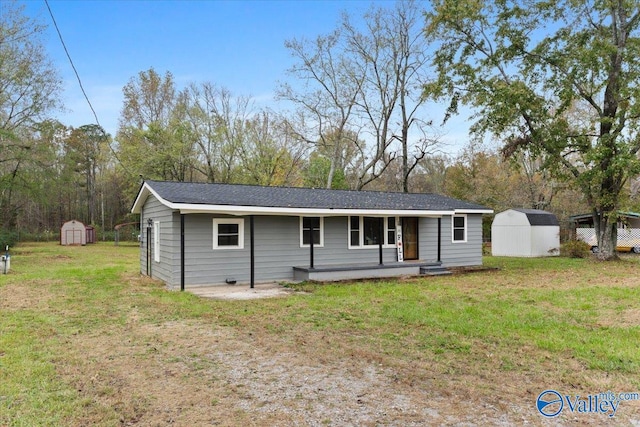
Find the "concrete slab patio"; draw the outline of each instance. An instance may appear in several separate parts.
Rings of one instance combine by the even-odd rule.
[[[201,297],[206,298],[229,300],[245,300],[265,298],[281,297],[289,295],[295,292],[293,289],[287,288],[276,283],[264,283],[262,284],[256,284],[253,289],[247,284],[206,286],[192,287],[185,289],[189,292]]]

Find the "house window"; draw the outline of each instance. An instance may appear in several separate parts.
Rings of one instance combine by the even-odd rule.
[[[159,263],[160,261],[160,223],[161,222],[157,221],[153,223],[154,230],[153,231],[153,243],[154,261]]]
[[[306,247],[310,246],[310,239],[312,235],[314,247],[322,247],[324,244],[323,233],[324,218],[320,217],[300,217],[300,234],[301,238],[300,245],[302,247]]]
[[[383,218],[371,217],[363,217],[364,245],[379,245],[381,237],[380,228],[380,222]]]
[[[379,246],[381,237],[383,239],[382,244],[385,246],[391,246],[395,245],[396,217],[379,217],[351,216],[349,219],[349,248],[355,248],[373,246]],[[380,225],[381,220],[383,227],[381,235]]]
[[[213,249],[244,249],[244,219],[215,218],[213,221]]]
[[[388,217],[387,220],[387,244],[391,245],[395,243],[396,237],[395,238],[396,230],[396,218],[394,217]]]
[[[452,242],[467,242],[467,219],[466,215],[460,215],[458,216],[452,216]]]
[[[360,246],[360,217],[356,216],[349,217],[350,225],[350,246]]]

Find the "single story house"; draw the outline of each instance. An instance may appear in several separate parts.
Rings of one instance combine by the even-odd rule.
[[[493,212],[486,207],[439,195],[364,191],[356,191],[206,183],[144,181],[133,204],[132,213],[140,214],[141,234],[140,260],[142,273],[165,282],[171,288],[236,283],[252,284],[259,282],[305,280],[334,280],[412,275],[454,266],[473,266],[482,264],[482,215]]]
[[[495,215],[491,229],[492,256],[533,257],[558,256],[560,252],[560,229],[557,217],[552,213],[543,210],[531,209],[509,209]]]

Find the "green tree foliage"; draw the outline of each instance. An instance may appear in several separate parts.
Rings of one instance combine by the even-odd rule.
[[[21,193],[29,191],[29,180],[26,172],[37,160],[37,156],[33,155],[34,145],[35,126],[46,118],[47,114],[59,107],[60,80],[56,71],[51,65],[39,39],[44,29],[42,25],[22,15],[23,7],[14,2],[7,1],[0,4],[0,228],[12,229],[16,227],[21,206],[18,200]]]
[[[22,139],[21,130],[27,130],[34,124],[45,119],[47,114],[59,107],[59,95],[61,84],[57,71],[52,66],[40,41],[40,37],[45,27],[21,14],[25,6],[18,6],[16,2],[6,1],[0,7],[0,128],[5,132],[11,132]]]
[[[264,185],[292,185],[300,181],[299,173],[304,157],[298,139],[292,138],[283,119],[270,111],[253,112],[251,97],[235,96],[228,90],[210,83],[192,83],[182,90],[176,88],[172,75],[168,72],[163,76],[151,69],[140,73],[124,87],[125,98],[118,135],[119,157],[132,177],[142,175],[145,179],[248,183]],[[133,198],[138,183],[129,186],[129,195]]]
[[[543,161],[543,168],[552,172],[557,177],[568,181],[581,191],[593,212],[602,258],[615,258],[616,236],[616,212],[620,209],[629,178],[639,173],[640,125],[640,42],[638,31],[640,20],[639,3],[633,0],[581,1],[497,1],[479,2],[472,0],[436,0],[427,16],[427,35],[437,43],[435,60],[438,70],[438,80],[425,86],[425,93],[438,99],[451,99],[449,114],[457,113],[458,102],[476,107],[476,121],[472,129],[478,135],[490,132],[506,141],[503,152],[508,157],[524,150]],[[576,108],[584,112],[578,120],[573,113]]]
[[[255,115],[245,123],[245,131],[243,142],[240,146],[240,158],[244,177],[243,182],[254,184],[271,186],[294,185],[300,185],[300,169],[305,162],[306,147],[302,146],[300,141],[287,133],[288,127],[282,119],[271,113],[264,111]]]
[[[140,175],[148,179],[156,179],[182,181],[192,179],[191,175],[194,155],[189,133],[184,125],[185,108],[180,105],[172,73],[167,72],[163,77],[152,68],[138,74],[123,88],[124,100],[117,137],[119,148],[119,158],[130,175]],[[131,188],[131,195],[137,189],[134,184]]]
[[[124,198],[122,192],[122,177],[118,176],[110,147],[111,138],[100,126],[92,124],[81,126],[77,128],[68,127],[56,121],[48,120],[35,125],[28,165],[24,169],[23,183],[24,187],[18,198],[21,208],[20,215],[15,226],[22,232],[38,238],[51,239],[59,230],[60,225],[67,220],[74,219],[97,226],[100,230],[112,230],[115,223],[127,221],[126,217],[131,202],[130,198]]]
[[[110,137],[100,125],[85,125],[76,129],[72,129],[69,135],[65,140],[65,159],[80,179],[78,186],[84,189],[85,197],[83,199],[88,212],[83,216],[89,224],[97,224],[97,213],[99,209],[97,197],[103,192],[101,179],[108,164]]]
[[[196,155],[197,162],[194,168],[210,182],[220,182],[227,183],[237,181],[238,164],[245,131],[245,126],[250,117],[251,109],[251,98],[244,96],[234,97],[229,90],[207,82],[201,84],[191,83],[181,94],[181,99],[185,109],[186,125],[189,131]]]
[[[331,160],[325,156],[316,151],[310,155],[304,171],[304,186],[311,188],[326,188],[327,177],[330,173],[331,167]],[[338,169],[333,175],[331,182],[331,189],[350,189],[343,171]]]
[[[498,151],[470,144],[447,166],[442,180],[443,192],[449,196],[481,204],[491,208],[497,213],[512,208],[543,209],[553,212],[563,225],[568,225],[568,217],[585,211],[588,207],[582,194],[550,177],[546,171],[532,167],[530,159],[520,157],[516,159],[505,159]],[[484,216],[483,222],[486,237],[490,235],[492,216]]]

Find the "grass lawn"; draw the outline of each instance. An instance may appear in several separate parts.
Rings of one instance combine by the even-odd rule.
[[[552,389],[571,396],[613,392],[640,392],[640,256],[629,255],[617,262],[559,258],[533,259],[485,258],[485,264],[499,270],[441,277],[351,283],[290,285],[301,292],[285,298],[242,301],[204,300],[187,293],[166,291],[162,285],[139,275],[138,247],[99,244],[82,247],[63,247],[53,244],[25,244],[13,249],[10,274],[0,276],[0,426],[163,425],[425,425],[546,423],[534,403],[543,390]],[[555,423],[598,424],[609,420],[604,414],[570,412],[565,408]],[[640,423],[640,401],[620,402],[613,423]]]

